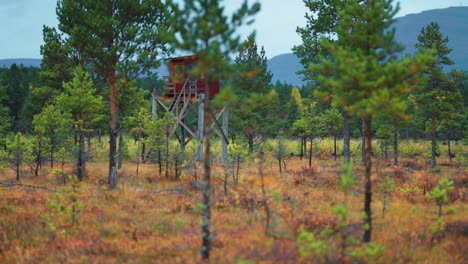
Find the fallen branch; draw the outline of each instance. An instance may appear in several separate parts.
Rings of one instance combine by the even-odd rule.
[[[11,187],[24,187],[36,189],[40,189],[52,192],[57,192],[55,191],[57,190],[53,189],[43,186],[37,186],[25,184],[18,183],[14,183],[9,181],[5,182],[0,182],[1,186],[0,187],[6,188]]]

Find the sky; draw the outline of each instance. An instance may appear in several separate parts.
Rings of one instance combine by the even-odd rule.
[[[57,0],[0,0],[0,59],[21,58],[41,58],[39,46],[43,44],[42,35],[43,25],[57,27],[57,22],[55,10]],[[256,31],[257,46],[264,47],[267,57],[271,58],[277,55],[291,52],[292,46],[301,44],[301,40],[295,31],[298,26],[302,27],[306,24],[304,16],[307,11],[302,0],[258,0],[262,5],[262,9],[257,15],[254,23],[251,27],[242,29],[241,35],[246,37],[252,30]],[[400,10],[397,16],[402,16],[431,9],[446,8],[452,6],[468,6],[468,0],[400,0]],[[238,0],[225,0],[227,13],[243,1]]]

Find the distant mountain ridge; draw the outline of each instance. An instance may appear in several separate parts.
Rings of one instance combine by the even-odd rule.
[[[443,35],[449,38],[448,46],[453,49],[449,56],[455,63],[452,68],[468,70],[468,7],[449,7],[451,8],[429,10],[416,14],[411,14],[398,18],[394,26],[396,29],[395,39],[406,47],[405,53],[414,53],[417,41],[417,37],[423,27],[433,21],[437,22]],[[267,61],[268,68],[273,74],[272,83],[279,81],[302,87],[303,83],[300,76],[295,73],[299,71],[303,68],[295,54],[291,53],[287,53],[272,57]],[[41,59],[8,59],[6,60],[0,60],[0,67],[9,67],[14,63],[26,66],[40,67]],[[159,76],[167,75],[167,66],[162,66],[157,71]]]
[[[0,62],[0,68],[9,68],[14,64],[19,65],[17,66],[22,65],[26,67],[37,67],[39,68],[41,64],[41,59],[25,58],[20,58],[16,59],[1,59]]]
[[[415,52],[415,44],[418,42],[417,37],[420,33],[422,28],[434,20],[439,24],[441,33],[449,38],[448,47],[453,49],[449,56],[455,64],[446,69],[468,70],[468,7],[449,7],[451,8],[429,10],[416,14],[411,14],[398,18],[394,26],[396,29],[395,40],[406,47],[404,53],[411,54]],[[272,82],[274,83],[278,80],[298,86],[303,84],[301,77],[295,73],[303,69],[296,55],[291,53],[275,56],[268,61],[268,66],[274,75]]]

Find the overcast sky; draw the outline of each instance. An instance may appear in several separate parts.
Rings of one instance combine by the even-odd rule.
[[[56,0],[0,0],[0,59],[15,58],[40,58],[40,46],[42,42],[42,26],[46,25],[56,27],[57,21],[55,12]],[[301,42],[295,31],[298,26],[305,26],[304,14],[307,10],[302,0],[259,0],[262,4],[262,9],[258,15],[253,26],[256,30],[258,46],[264,46],[268,59],[277,55],[291,52],[291,48]],[[450,7],[451,6],[468,6],[468,0],[400,0],[401,9],[398,16],[414,13],[418,13],[425,10]],[[238,0],[225,0],[229,9],[242,1]]]

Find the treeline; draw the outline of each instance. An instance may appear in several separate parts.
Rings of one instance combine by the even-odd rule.
[[[311,137],[333,137],[342,139],[342,110],[332,107],[330,102],[317,95],[318,88],[312,84],[298,87],[282,82],[270,83],[272,75],[266,68],[266,59],[263,49],[260,53],[255,43],[250,40],[254,52],[240,61],[241,54],[236,61],[236,66],[240,71],[233,73],[235,81],[222,82],[222,89],[232,87],[237,100],[231,110],[229,134],[232,141],[245,141],[252,151],[255,140],[261,137],[276,137],[280,135],[287,137],[299,137],[304,142]],[[47,104],[47,95],[52,98],[52,93],[44,91],[47,87],[47,81],[40,77],[45,75],[43,69],[13,64],[10,68],[0,68],[0,96],[1,144],[5,150],[8,137],[17,133],[34,134],[34,117],[44,111]],[[445,104],[437,105],[437,140],[458,140],[467,138],[467,116],[466,106],[468,102],[468,75],[463,71],[453,70],[445,75],[447,88],[437,97],[444,97]],[[405,97],[408,107],[405,118],[398,121],[397,137],[403,139],[431,139],[430,124],[428,117],[432,115],[428,106],[416,99],[426,96],[418,89]],[[125,122],[123,116],[130,117],[132,109],[147,108],[148,114],[151,110],[150,91],[155,88],[162,93],[162,81],[158,78],[139,78],[133,83],[133,87],[124,96],[124,101],[139,101],[133,105],[128,105],[126,110],[121,110],[122,119],[119,126],[123,134],[130,135],[135,129],[130,122]],[[384,147],[391,147],[394,135],[393,125],[389,118],[383,115],[374,119],[374,135]],[[102,107],[101,118],[88,129],[88,136],[107,135],[107,108]],[[362,122],[358,117],[350,121],[351,137],[359,139],[362,135]],[[107,89],[99,80],[92,80],[96,91],[94,96],[100,96],[105,105]],[[241,78],[243,73],[249,68],[249,62],[252,69],[261,68],[260,73],[251,78]],[[196,116],[189,116],[187,122],[196,128]],[[253,98],[257,95],[270,95],[270,97],[256,102]],[[58,95],[64,92],[62,86],[59,91],[53,91]],[[90,106],[96,111],[99,107]],[[134,110],[133,116],[139,111]],[[248,81],[252,84],[241,83]]]

